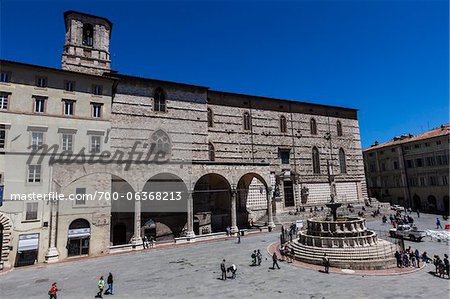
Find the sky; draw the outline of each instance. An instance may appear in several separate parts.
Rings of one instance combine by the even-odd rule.
[[[112,68],[120,73],[207,86],[212,89],[347,107],[359,109],[358,113],[363,149],[377,141],[384,142],[404,133],[416,134],[449,122],[449,3],[445,0],[408,1],[404,0],[382,1],[375,0],[347,1],[166,1],[42,1],[0,0],[0,58],[5,59],[60,68],[65,29],[62,15],[65,10],[75,10],[108,18],[113,22],[111,49]]]

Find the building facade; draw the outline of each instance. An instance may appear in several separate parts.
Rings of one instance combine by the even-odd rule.
[[[337,200],[346,203],[365,203],[367,196],[357,111],[353,109],[211,90],[207,87],[125,75],[110,70],[109,46],[113,24],[105,18],[71,11],[65,13],[66,36],[62,59],[62,70],[1,60],[1,120],[0,145],[4,155],[0,156],[3,190],[3,204],[0,208],[1,260],[4,268],[37,262],[52,262],[76,256],[105,254],[114,251],[141,248],[143,236],[161,241],[190,240],[224,231],[228,228],[233,232],[259,221],[273,227],[273,214],[294,211],[301,207],[322,206],[330,200],[330,175],[335,179]],[[181,194],[180,206],[141,200],[143,195],[172,194]],[[17,200],[16,194],[62,194],[64,200]],[[107,194],[110,198],[92,199],[93,194]]]
[[[434,213],[449,214],[449,186],[448,182],[449,168],[449,143],[450,125],[446,124],[414,137],[412,134],[396,137],[391,141],[381,144],[376,144],[364,150],[364,158],[369,196],[374,197],[380,200]]]

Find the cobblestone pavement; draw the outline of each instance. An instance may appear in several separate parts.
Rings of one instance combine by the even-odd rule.
[[[47,292],[51,282],[57,281],[61,290],[58,299],[67,298],[94,298],[98,277],[112,272],[115,276],[115,295],[110,298],[221,298],[412,298],[448,298],[450,280],[437,278],[427,272],[434,271],[434,266],[428,265],[422,270],[410,274],[391,276],[377,276],[345,275],[333,273],[325,274],[315,270],[299,268],[283,262],[280,263],[281,270],[271,270],[271,259],[266,253],[267,246],[278,239],[278,232],[242,237],[242,244],[236,244],[234,239],[196,244],[171,248],[88,259],[46,266],[22,268],[0,275],[0,298],[48,298]],[[234,263],[238,266],[237,279],[224,281],[220,280],[219,264],[224,257],[228,263]],[[442,255],[450,248],[442,243],[426,241],[419,243],[411,243],[411,247],[429,251],[430,255],[437,253]],[[266,255],[260,267],[250,267],[250,254],[255,249],[259,249]],[[419,228],[433,228],[435,219],[433,215],[422,215],[418,223]],[[387,230],[388,226],[381,225],[379,219],[370,222],[368,226],[380,230]]]

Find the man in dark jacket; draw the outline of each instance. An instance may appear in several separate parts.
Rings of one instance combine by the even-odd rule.
[[[225,260],[224,258],[220,266],[221,267],[222,279],[222,280],[226,280],[227,278],[226,273],[226,269]]]
[[[272,268],[275,269],[275,264],[279,270],[280,268],[277,261],[278,261],[278,256],[277,258],[276,252],[274,252],[272,257],[273,261],[273,265]]]

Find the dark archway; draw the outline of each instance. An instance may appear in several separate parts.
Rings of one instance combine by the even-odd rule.
[[[167,241],[182,236],[185,227],[187,222],[187,215],[186,211],[187,203],[187,187],[181,178],[176,175],[169,173],[160,173],[150,178],[145,184],[142,193],[148,195],[146,199],[142,198],[141,203],[141,223],[143,223],[144,233],[152,237],[157,241]],[[182,198],[178,201],[170,200],[179,196]],[[163,198],[168,199],[164,201]],[[144,228],[146,224],[148,227]]]
[[[429,195],[428,198],[428,209],[431,211],[436,211],[437,209],[437,201],[435,196],[431,195]]]
[[[202,234],[213,232],[221,232],[226,231],[226,227],[231,226],[231,187],[228,181],[222,176],[218,174],[208,174],[203,176],[196,182],[193,195],[194,214],[200,220],[199,229]]]
[[[450,203],[449,200],[450,202],[449,196],[444,196],[443,199],[444,215],[448,215],[447,216],[450,214],[449,207]]]
[[[417,209],[421,210],[422,208],[421,201],[420,197],[416,194],[414,194],[413,198],[414,208]]]
[[[113,175],[111,183],[112,194],[118,194],[117,200],[111,200],[111,207],[110,242],[114,245],[119,245],[128,244],[133,236],[134,232],[134,225],[135,217],[134,213],[135,207],[135,201],[133,200],[135,191],[128,182],[117,176]]]
[[[127,232],[127,227],[125,223],[121,222],[119,223],[117,223],[113,226],[111,236],[112,234],[112,241],[114,245],[119,245],[126,244],[128,243]]]
[[[69,226],[67,247],[68,251],[68,257],[73,256],[88,255],[89,253],[90,237],[91,233],[90,228],[90,223],[86,219],[80,218],[73,221]]]
[[[237,224],[239,228],[247,227],[250,224],[257,221],[267,214],[267,184],[261,176],[255,173],[249,173],[242,176],[239,180],[237,186]]]

